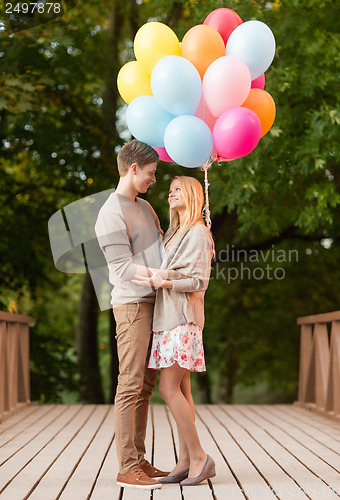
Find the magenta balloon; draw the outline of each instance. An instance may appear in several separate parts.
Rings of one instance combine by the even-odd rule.
[[[240,158],[250,153],[257,145],[260,139],[261,133],[261,123],[255,112],[247,108],[241,107],[235,107],[224,112],[216,121],[213,132],[213,139],[217,154],[223,158]]]
[[[241,17],[234,11],[228,8],[218,8],[210,13],[205,20],[204,24],[210,26],[220,33],[223,39],[225,44],[226,44],[230,35],[239,25],[243,23]]]
[[[263,74],[257,78],[251,81],[251,88],[255,88],[262,89],[263,91],[265,84],[265,75]]]
[[[158,153],[159,157],[160,160],[166,162],[173,162],[174,164],[174,161],[168,154],[165,147],[153,147],[154,150]]]

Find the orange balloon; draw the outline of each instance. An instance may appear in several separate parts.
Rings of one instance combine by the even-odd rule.
[[[181,56],[189,60],[198,70],[202,79],[206,70],[214,60],[225,55],[225,47],[224,42],[220,34],[213,28],[209,26],[201,24],[193,27],[185,35],[181,44]]]
[[[270,94],[266,90],[255,88],[251,89],[247,98],[242,105],[242,107],[245,107],[255,112],[259,119],[261,124],[261,137],[263,137],[270,129],[273,125],[276,113],[276,108],[274,100]]]

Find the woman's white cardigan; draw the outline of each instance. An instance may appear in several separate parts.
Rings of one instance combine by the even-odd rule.
[[[204,323],[204,295],[209,283],[211,268],[211,263],[214,252],[214,242],[206,226],[200,223],[196,223],[188,230],[173,241],[166,252],[161,268],[175,270],[183,274],[184,278],[173,280],[173,289],[160,288],[157,290],[153,321],[153,331],[160,331],[169,330],[183,324],[194,323],[203,329]],[[168,230],[164,237],[164,244],[171,236],[171,232]]]

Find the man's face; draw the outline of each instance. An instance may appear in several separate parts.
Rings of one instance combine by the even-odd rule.
[[[155,174],[157,167],[157,162],[154,162],[147,164],[141,168],[137,164],[133,170],[135,172],[133,178],[134,186],[139,193],[146,193],[151,184],[156,182]]]

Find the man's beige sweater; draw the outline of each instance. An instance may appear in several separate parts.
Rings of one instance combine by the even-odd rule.
[[[137,265],[155,268],[160,268],[162,260],[161,254],[162,232],[157,215],[148,202],[138,197],[133,201],[124,195],[114,192],[109,197],[100,210],[95,226],[95,230],[99,244],[105,256],[109,270],[109,279],[113,287],[111,294],[111,304],[116,305],[137,302],[155,302],[155,292],[149,287],[140,286],[130,282],[136,273]]]

